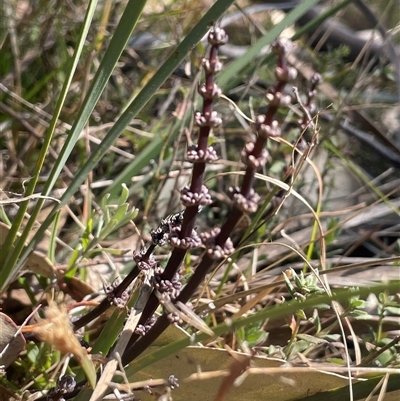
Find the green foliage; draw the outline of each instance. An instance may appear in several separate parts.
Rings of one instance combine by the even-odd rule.
[[[257,324],[253,324],[240,328],[237,332],[238,340],[245,343],[246,347],[252,348],[262,343],[267,339],[268,335],[262,328],[260,324],[256,323]]]
[[[290,269],[290,277],[293,279],[293,284],[290,280],[288,276],[285,272],[283,274],[286,285],[287,288],[292,297],[300,301],[305,298],[311,294],[319,293],[324,292],[318,284],[318,278],[313,274],[305,276],[301,271],[299,276],[293,269]]]

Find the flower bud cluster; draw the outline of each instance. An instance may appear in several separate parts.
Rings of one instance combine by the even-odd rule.
[[[207,187],[203,185],[202,184],[200,192],[197,193],[190,190],[190,187],[186,186],[181,190],[181,201],[183,205],[187,206],[191,206],[200,205],[204,207],[209,205],[212,203],[212,199]]]
[[[214,162],[218,160],[218,156],[216,152],[212,146],[209,146],[206,150],[200,149],[199,149],[197,145],[193,145],[193,146],[188,147],[186,158],[187,161],[194,163],[210,163]]]
[[[236,207],[244,213],[248,214],[253,213],[257,211],[258,203],[261,197],[255,192],[253,188],[250,189],[249,193],[246,197],[241,193],[239,188],[232,188],[232,186],[229,190],[233,200]]]
[[[121,282],[119,279],[116,279],[112,284],[108,284],[104,286],[104,290],[108,299],[111,304],[119,308],[124,309],[129,299],[129,294],[127,291],[123,291],[120,295],[121,296],[116,296],[115,294]]]
[[[208,112],[208,111],[202,113],[198,111],[195,114],[195,122],[197,126],[202,127],[216,128],[220,126],[222,123],[222,119],[219,114],[215,111]]]
[[[291,98],[289,95],[285,95],[281,92],[276,92],[270,91],[272,92],[267,92],[266,96],[265,94],[266,99],[270,106],[278,108],[281,107],[287,107],[291,102]]]
[[[181,230],[180,228],[176,228],[171,233],[169,240],[169,244],[174,247],[186,250],[200,247],[201,245],[201,241],[195,229],[192,229],[191,235],[186,237],[181,238],[180,234]]]
[[[175,300],[178,296],[182,287],[182,285],[180,281],[180,277],[178,273],[176,273],[171,280],[163,278],[163,271],[161,268],[157,267],[154,272],[152,280],[153,287],[166,297],[166,300],[171,301]]]
[[[146,250],[142,250],[142,251],[134,253],[133,258],[136,263],[136,264],[141,271],[148,271],[154,269],[157,264],[157,263],[153,255],[146,256]],[[160,242],[162,242],[161,239]]]
[[[322,78],[320,74],[314,73],[311,78],[311,86],[307,93],[306,103],[305,101],[304,108],[302,118],[298,122],[301,129],[304,130],[308,128],[310,124],[309,118],[314,116],[317,108],[314,102],[315,97],[317,93],[317,89],[318,85],[322,82]]]
[[[282,134],[278,121],[273,118],[279,107],[287,107],[291,101],[291,97],[283,92],[285,86],[288,81],[294,79],[297,75],[296,70],[286,64],[286,54],[290,49],[290,42],[279,40],[272,45],[272,49],[278,57],[278,62],[275,72],[275,76],[277,80],[275,86],[268,91],[265,96],[268,103],[268,108],[266,113],[256,117],[252,127],[253,131],[257,134],[257,138],[255,142],[247,142],[241,153],[241,159],[246,165],[246,172],[242,187],[240,190],[236,188],[231,190],[235,207],[243,213],[253,213],[257,211],[258,204],[260,197],[252,187],[256,170],[263,168],[266,164],[268,157],[268,153],[266,149],[267,140],[272,137],[278,137]]]
[[[205,83],[198,86],[198,93],[205,99],[213,100],[218,98],[222,95],[222,90],[214,83],[211,85],[207,86]]]
[[[208,145],[208,138],[212,129],[222,125],[222,119],[213,108],[213,101],[221,96],[221,89],[214,83],[214,75],[223,67],[217,56],[219,47],[227,42],[228,38],[224,30],[214,27],[209,31],[208,40],[211,46],[208,58],[203,58],[202,65],[205,72],[205,82],[198,87],[198,91],[203,100],[202,110],[195,113],[195,122],[199,129],[198,145],[189,147],[187,151],[186,159],[193,164],[193,169],[191,185],[184,187],[181,191],[181,200],[186,209],[181,212],[173,214],[162,220],[158,227],[151,231],[152,245],[145,253],[134,255],[139,270],[146,270],[153,269],[154,274],[151,280],[154,289],[146,305],[136,330],[136,335],[143,335],[147,330],[144,322],[153,314],[160,303],[165,306],[169,303],[173,302],[180,293],[181,287],[179,277],[176,273],[188,249],[199,247],[203,244],[195,229],[195,219],[197,214],[203,207],[211,204],[212,200],[207,187],[203,184],[204,178],[205,164],[218,160],[217,154],[213,147]],[[174,248],[167,264],[163,272],[158,266],[150,255],[155,246],[164,246],[167,242]],[[171,322],[178,322],[180,319],[176,312],[166,309],[166,315]]]
[[[217,48],[227,43],[229,38],[224,29],[218,27],[214,27],[210,29],[208,36],[208,41],[212,46]]]
[[[215,74],[221,71],[223,66],[223,63],[218,60],[217,58],[213,60],[208,60],[210,59],[203,58],[201,62],[202,66],[207,74]]]
[[[177,379],[174,375],[170,375],[168,379],[168,386],[172,389],[179,387],[179,383],[178,378]]]
[[[262,150],[260,156],[259,154],[257,158],[253,155],[255,145],[254,142],[249,142],[245,144],[244,148],[241,153],[241,158],[242,162],[249,166],[250,166],[255,169],[259,169],[260,167],[264,167],[266,163],[269,156],[268,152],[264,147]]]
[[[144,336],[151,328],[155,323],[156,321],[156,319],[154,315],[152,315],[146,322],[145,324],[138,324],[136,328],[135,329],[135,333],[141,336]]]
[[[178,324],[182,323],[182,320],[178,314],[174,312],[167,312],[167,318],[171,325],[172,324]]]
[[[278,137],[281,135],[281,131],[277,120],[267,121],[267,119],[265,115],[260,115],[256,117],[256,121],[254,122],[252,126],[259,136],[265,138],[263,139],[267,139],[270,137]]]
[[[206,249],[207,254],[214,260],[218,260],[229,257],[233,253],[235,249],[232,242],[230,238],[227,239],[223,245],[217,244],[217,238],[221,231],[222,230],[218,227],[209,232],[205,232],[200,234],[201,239]]]

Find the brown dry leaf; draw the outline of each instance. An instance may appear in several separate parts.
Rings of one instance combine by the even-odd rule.
[[[24,349],[26,342],[22,334],[20,333],[16,334],[18,329],[17,326],[11,318],[5,314],[0,312],[0,366],[2,365],[6,368],[17,358],[20,352]]]
[[[39,274],[47,278],[53,278],[56,272],[53,263],[48,259],[46,255],[40,252],[33,251],[29,256],[22,270],[31,272],[37,274]],[[5,239],[8,234],[10,227],[0,221],[0,246],[4,243]]]
[[[58,284],[60,289],[66,294],[70,295],[74,300],[79,302],[83,300],[84,297],[95,292],[95,289],[91,285],[84,281],[76,277],[71,277],[66,280],[63,274],[60,271],[58,274]]]
[[[154,347],[159,347],[170,344],[172,342],[184,339],[190,336],[186,333],[181,327],[173,325],[171,325],[155,340],[154,345]]]
[[[5,242],[6,236],[7,236],[10,229],[5,223],[0,222],[0,247]]]
[[[40,227],[42,222],[46,219],[52,210],[54,205],[53,201],[48,203],[44,205],[37,217],[35,223],[29,233],[27,240],[28,242],[35,235],[37,231]],[[49,232],[54,229],[53,222],[46,231],[41,240],[36,244],[36,249],[45,252],[49,249],[50,243],[50,237]],[[68,211],[66,207],[64,207],[59,210],[58,222],[57,227],[57,231],[56,235],[59,235],[60,230],[65,226],[68,216]],[[60,198],[63,194],[64,190],[55,190],[53,195],[56,199]]]
[[[129,377],[129,381],[134,382],[140,380],[166,378],[170,375],[174,375],[178,378],[180,386],[172,391],[173,401],[201,401],[213,399],[225,377],[229,374],[229,368],[234,361],[232,355],[225,350],[202,347],[189,347],[159,361],[137,373],[133,377]],[[288,401],[330,389],[347,385],[348,381],[346,377],[335,374],[304,368],[304,372],[292,372],[282,366],[282,361],[259,356],[254,356],[252,365],[261,368],[275,368],[273,373],[255,374],[249,373],[240,384],[232,388],[226,399],[230,401],[256,401],[270,399],[276,401]],[[199,371],[210,374],[203,380],[198,380],[194,378],[188,380],[190,376],[195,374]],[[144,401],[154,400],[154,396],[140,393],[140,398]],[[275,369],[279,367],[279,374]],[[246,355],[241,353],[235,353],[239,355]]]
[[[53,278],[56,273],[56,270],[53,264],[50,260],[44,253],[33,251],[28,257],[23,269],[24,273],[26,271],[36,274],[40,275],[47,278]]]

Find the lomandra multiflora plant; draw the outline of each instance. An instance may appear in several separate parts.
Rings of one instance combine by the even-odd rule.
[[[228,41],[228,37],[223,29],[216,27],[211,29],[208,35],[208,41],[210,45],[209,55],[201,62],[205,75],[204,82],[198,86],[198,92],[203,99],[202,110],[195,113],[195,122],[198,128],[198,139],[196,145],[188,147],[185,159],[193,165],[190,183],[181,190],[182,211],[161,220],[159,226],[151,232],[152,242],[146,249],[134,254],[135,266],[120,284],[106,287],[107,297],[94,309],[74,322],[74,330],[79,329],[100,315],[111,305],[123,306],[127,298],[127,289],[136,278],[146,276],[151,286],[152,291],[144,308],[139,321],[121,357],[123,366],[128,364],[149,347],[170,324],[179,323],[187,310],[185,306],[210,272],[235,252],[234,244],[230,237],[233,231],[243,217],[257,212],[262,197],[255,191],[256,173],[266,166],[268,160],[267,143],[272,138],[278,138],[282,135],[280,125],[276,118],[276,113],[280,107],[287,107],[292,98],[284,93],[284,88],[288,82],[296,77],[296,71],[287,64],[286,57],[288,42],[276,41],[272,46],[272,51],[277,55],[277,64],[275,72],[276,84],[264,95],[268,105],[266,112],[257,116],[252,124],[255,140],[246,143],[240,156],[246,168],[240,187],[228,188],[232,202],[232,209],[222,226],[201,233],[196,227],[196,218],[202,209],[214,202],[204,179],[207,165],[218,160],[217,151],[209,145],[211,132],[222,124],[222,118],[214,109],[214,103],[222,94],[215,81],[216,74],[224,67],[218,56],[218,49]],[[197,247],[205,250],[192,274],[183,284],[179,271],[186,254]],[[172,249],[169,259],[163,270],[154,256],[155,249],[168,243]],[[301,121],[302,129],[306,129],[309,122],[311,102],[318,79],[316,77],[304,108],[304,116]],[[281,190],[275,192],[272,197],[270,211],[276,207],[283,194]],[[283,180],[287,182],[291,180],[293,170],[286,169]],[[164,313],[156,319],[154,314],[161,303]]]

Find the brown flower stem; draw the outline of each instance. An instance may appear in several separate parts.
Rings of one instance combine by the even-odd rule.
[[[111,302],[109,297],[105,297],[99,305],[90,311],[79,319],[73,323],[73,329],[76,330],[86,325],[98,317],[103,313],[111,306]],[[129,286],[138,275],[140,270],[135,265],[130,272],[118,286],[113,292],[113,298],[120,297],[121,295]],[[155,246],[153,243],[147,250],[145,255],[143,256],[143,260],[147,260],[154,251]]]
[[[240,193],[247,201],[251,199],[256,170],[261,163],[257,164],[254,160],[262,160],[263,153],[269,136],[278,136],[280,132],[274,118],[279,106],[287,101],[283,96],[282,92],[290,76],[295,74],[287,68],[285,57],[285,48],[281,43],[277,43],[274,48],[278,55],[277,83],[266,97],[270,102],[267,112],[255,125],[255,130],[259,134],[252,150],[248,155],[248,160],[253,160],[247,164],[245,175],[241,188]],[[138,356],[153,343],[170,324],[165,312],[147,333],[138,340],[138,336],[132,337],[122,358],[123,365],[127,364]],[[175,300],[183,303],[187,302],[212,268],[215,262],[211,254],[206,253],[186,285]],[[234,206],[233,210],[215,237],[215,244],[223,248],[231,233],[244,214],[240,207]],[[174,274],[184,257],[186,252],[175,247],[164,273],[164,277],[171,277],[170,273]],[[203,182],[205,163],[196,163],[193,170],[191,187],[192,192],[199,191]],[[154,313],[159,301],[153,296],[146,307],[142,316],[144,320],[148,318],[149,312]],[[205,151],[206,141],[211,127],[201,127],[198,145],[202,144]],[[188,224],[189,229],[182,227],[181,235],[189,233],[192,228],[192,220],[188,218],[188,213],[192,208],[188,207],[185,212],[184,223]],[[203,106],[203,115],[211,115],[212,103],[205,100]],[[212,91],[213,77],[206,77],[206,90]]]
[[[211,28],[208,39],[211,46],[208,59],[203,59],[203,65],[205,72],[205,84],[199,87],[199,92],[203,99],[203,103],[202,112],[197,115],[198,119],[197,123],[200,127],[196,151],[198,155],[207,154],[208,150],[208,141],[211,130],[211,128],[218,125],[218,119],[215,113],[213,113],[213,101],[219,96],[220,92],[219,88],[215,85],[215,73],[219,71],[221,64],[218,59],[218,48],[227,41],[227,37],[224,31],[218,28]],[[205,169],[206,169],[207,158],[203,157],[201,160],[197,160],[194,164],[191,181],[189,188],[190,197],[185,191],[188,199],[186,204],[186,208],[184,212],[182,225],[178,236],[180,241],[182,242],[191,237],[195,226],[196,217],[199,209],[199,205],[207,205],[208,200],[203,190]],[[164,270],[159,279],[166,281],[172,280],[182,263],[189,247],[182,247],[173,244],[174,248]],[[154,291],[153,291],[144,309],[138,324],[143,325],[155,312],[159,304],[159,300]],[[127,347],[132,346],[140,335],[133,333]]]

